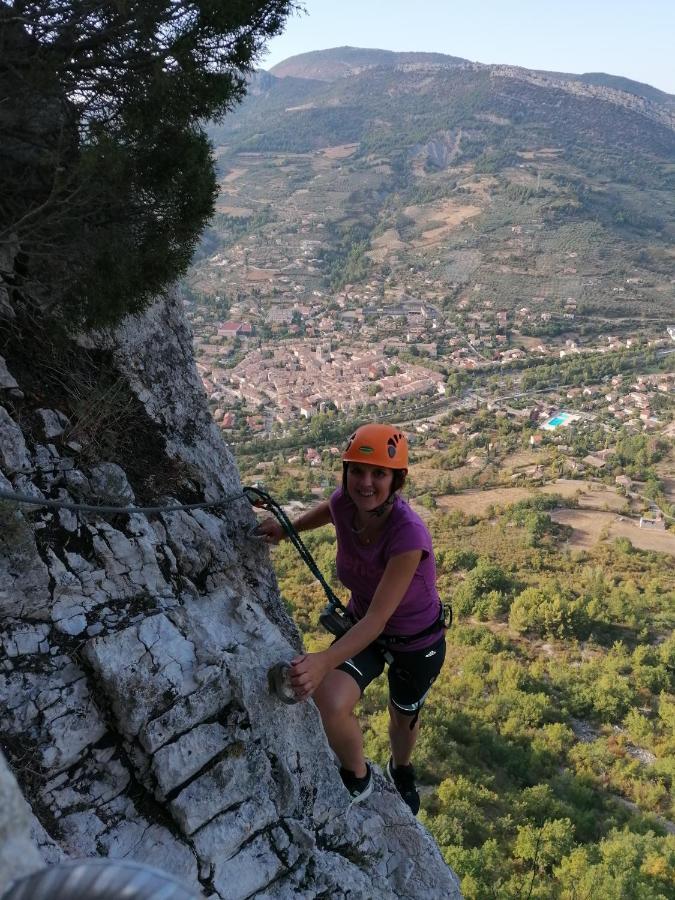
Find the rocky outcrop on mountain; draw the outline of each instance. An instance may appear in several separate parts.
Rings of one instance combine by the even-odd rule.
[[[675,114],[670,106],[656,102],[640,95],[601,84],[592,84],[584,82],[575,77],[552,72],[539,72],[514,66],[501,65],[488,67],[492,78],[511,78],[541,87],[559,89],[575,96],[604,101],[633,112],[675,131]]]
[[[266,548],[249,535],[256,518],[241,490],[237,469],[208,413],[192,357],[191,338],[176,298],[167,298],[111,333],[92,335],[64,348],[44,343],[44,352],[36,353],[36,337],[22,330],[20,316],[5,322],[12,338],[3,341],[0,362],[0,490],[47,500],[128,507],[159,505],[163,512],[106,515],[80,510],[20,505],[0,499],[0,743],[10,768],[0,759],[0,895],[12,878],[64,857],[98,856],[134,859],[174,873],[200,896],[215,898],[459,898],[457,883],[432,840],[382,778],[364,805],[350,807],[313,703],[285,706],[267,692],[267,667],[298,652],[300,636],[282,608]],[[210,501],[210,508],[174,511],[169,508],[183,502]]]
[[[599,73],[584,75],[529,69],[514,65],[473,62],[463,58],[436,53],[397,52],[375,49],[348,47],[339,47],[293,56],[275,65],[269,72],[276,78],[289,78],[328,83],[363,74],[376,68],[388,69],[396,73],[438,72],[449,69],[474,73],[488,72],[492,79],[509,78],[540,87],[558,89],[579,97],[605,101],[638,114],[675,130],[675,98],[650,86],[625,78]],[[260,72],[258,78],[267,74]]]
[[[412,150],[410,155],[422,161],[425,166],[429,166],[435,169],[444,169],[456,159],[460,152],[462,133],[461,127],[456,132],[446,131],[438,134],[424,144],[419,145]]]

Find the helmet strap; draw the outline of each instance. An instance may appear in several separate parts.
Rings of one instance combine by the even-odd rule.
[[[392,492],[388,498],[379,506],[375,509],[369,512],[369,514],[374,517],[381,517],[387,512],[388,508],[392,506],[394,501],[395,493],[396,492]]]

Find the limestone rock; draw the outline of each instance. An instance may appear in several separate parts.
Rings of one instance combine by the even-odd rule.
[[[194,834],[193,843],[200,858],[211,865],[216,865],[221,861],[232,859],[243,844],[256,834],[279,820],[276,808],[269,799],[262,798],[260,802],[246,801],[233,810],[218,815]]]
[[[228,705],[232,697],[232,692],[227,671],[224,671],[189,695],[176,701],[166,713],[148,722],[141,731],[139,736],[142,744],[148,752],[153,753],[173,738],[185,733],[191,728],[223,711]]]
[[[257,805],[266,801],[277,793],[271,775],[270,761],[258,747],[247,747],[245,755],[240,745],[203,775],[186,787],[171,804],[172,812],[185,833],[190,835],[223,812],[241,804],[249,798]]]
[[[49,571],[39,555],[34,534],[20,510],[16,507],[0,503],[0,624],[5,620],[11,618],[44,619],[48,618],[50,601],[49,586]],[[11,484],[0,474],[0,487],[11,490]]]
[[[103,462],[93,467],[90,471],[88,480],[93,494],[97,503],[111,505],[128,506],[133,504],[135,499],[133,490],[123,469],[115,463]]]
[[[299,633],[284,611],[266,548],[247,537],[256,518],[242,493],[236,467],[210,417],[192,355],[191,336],[175,296],[169,296],[113,332],[81,338],[91,351],[102,350],[146,411],[144,446],[154,439],[153,459],[164,453],[170,478],[158,490],[157,503],[175,506],[183,494],[228,502],[203,510],[106,517],[90,513],[69,514],[0,505],[0,739],[33,806],[34,817],[23,807],[7,840],[23,842],[14,854],[29,867],[66,857],[109,856],[149,863],[175,875],[210,900],[291,900],[329,897],[333,900],[459,899],[457,882],[430,837],[379,775],[373,796],[351,808],[312,702],[286,707],[268,693],[266,671],[274,663],[292,657],[300,647]],[[92,460],[88,446],[77,467],[54,446],[66,416],[48,396],[41,417],[44,443],[39,444],[0,406],[0,486],[46,496],[128,506],[153,484],[154,470],[143,481],[142,460]],[[0,768],[0,874],[4,864],[5,806]]]
[[[159,750],[153,758],[153,768],[158,785],[164,796],[177,787],[186,782],[230,744],[231,740],[225,728],[217,722],[197,726],[169,745]]]
[[[125,734],[135,738],[143,725],[169,708],[177,696],[188,694],[197,687],[194,677],[196,662],[193,647],[162,613],[143,620],[139,626],[132,626],[120,632],[89,640],[83,652],[110,696],[120,729]]]
[[[4,357],[0,356],[0,389],[9,390],[18,388],[18,384],[15,379],[8,370]]]
[[[0,896],[5,893],[11,882],[43,867],[44,864],[37,847],[31,836],[31,810],[23,798],[13,774],[9,770],[4,756],[0,753]]]
[[[14,422],[5,408],[0,405],[0,465],[6,474],[10,474],[28,471],[30,467],[30,459],[23,435],[18,425]]]
[[[68,418],[62,413],[58,411],[47,409],[39,409],[35,411],[41,423],[42,436],[49,441],[62,436],[65,430],[70,424]]]
[[[15,319],[15,313],[10,303],[8,291],[4,285],[0,284],[0,317],[8,319]]]
[[[230,900],[244,900],[264,888],[277,878],[284,870],[285,866],[266,837],[260,836],[245,847],[234,858],[218,863],[215,868],[214,885],[221,896],[226,897]]]

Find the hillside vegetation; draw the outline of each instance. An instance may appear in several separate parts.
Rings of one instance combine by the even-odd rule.
[[[210,132],[216,144],[221,195],[185,292],[198,335],[205,385],[220,413],[227,431],[245,479],[263,483],[280,502],[305,504],[328,494],[340,475],[339,445],[356,424],[374,417],[396,421],[412,435],[414,458],[406,491],[434,534],[441,593],[455,607],[447,663],[427,705],[416,761],[425,787],[422,816],[461,881],[467,899],[664,900],[675,897],[675,622],[672,349],[666,327],[674,324],[675,137],[671,97],[644,85],[604,74],[575,76],[349,48],[297,56],[255,79],[240,111]],[[310,649],[327,644],[318,624],[322,591],[287,543],[274,554],[282,594]],[[365,381],[369,391],[350,406],[348,381],[326,388],[317,376],[346,351],[361,359],[383,335],[391,345],[351,382],[353,396]],[[369,755],[381,765],[388,759],[385,684],[375,683],[361,705]],[[390,378],[404,380],[419,362],[444,381],[443,389],[379,401]],[[328,529],[307,535],[307,542],[336,591],[334,534]],[[274,357],[284,358],[309,395],[289,400],[287,374],[273,369]],[[251,328],[234,339],[218,330],[226,317]]]
[[[561,312],[567,299],[575,300],[577,319],[621,329],[626,322],[668,320],[675,302],[672,275],[675,210],[675,137],[670,96],[632,81],[604,75],[573,76],[467,63],[457,58],[343,48],[298,56],[274,68],[276,74],[258,73],[240,110],[209,132],[217,147],[221,194],[204,248],[219,258],[215,269],[205,257],[194,267],[190,282],[206,295],[255,295],[263,305],[282,300],[283,286],[248,285],[241,253],[262,269],[286,265],[293,272],[297,301],[341,290],[347,286],[361,286],[360,299],[382,304],[403,293],[433,302],[450,314],[465,298],[490,298],[503,307]],[[319,241],[313,273],[298,267],[303,238]],[[263,205],[269,213],[263,225],[255,217]]]
[[[426,707],[415,761],[425,786],[421,818],[437,840],[447,861],[461,877],[466,900],[497,898],[593,898],[666,900],[675,896],[675,765],[675,579],[671,556],[636,550],[627,539],[611,540],[581,551],[568,548],[569,527],[555,523],[550,512],[566,503],[557,495],[543,495],[473,513],[426,511],[436,547],[442,596],[452,600],[456,620],[448,633],[449,657]],[[288,543],[274,552],[283,597],[303,631],[308,648],[324,646],[329,639],[317,625],[324,599],[320,589]],[[388,758],[386,682],[382,679],[370,688],[361,708],[368,754],[383,766]],[[333,533],[328,529],[307,536],[307,542],[336,589]]]

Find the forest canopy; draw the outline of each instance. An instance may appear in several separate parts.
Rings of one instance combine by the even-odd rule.
[[[140,308],[186,270],[200,233],[213,210],[216,185],[208,141],[201,125],[208,119],[218,120],[244,96],[247,80],[268,38],[278,34],[296,5],[292,0],[234,0],[226,3],[203,0],[132,0],[124,3],[83,0],[44,0],[37,2],[0,0],[0,250],[5,260],[19,258],[11,279],[33,298],[60,304],[69,318],[98,325]]]

